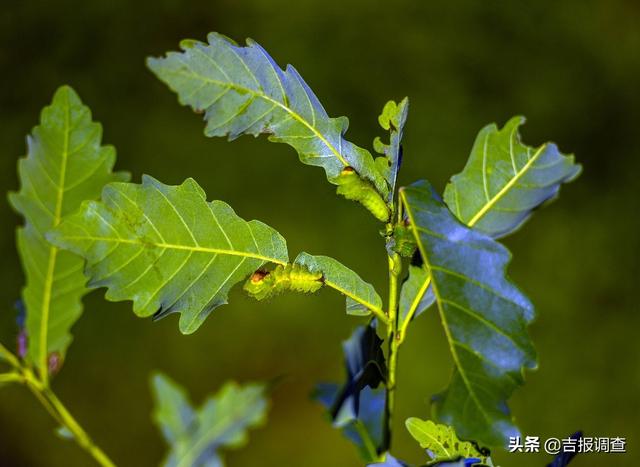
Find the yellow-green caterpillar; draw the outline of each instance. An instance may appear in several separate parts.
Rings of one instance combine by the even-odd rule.
[[[296,264],[288,264],[286,265],[279,265],[271,271],[259,270],[253,273],[250,278],[246,281],[243,288],[248,294],[258,300],[262,300],[270,297],[285,291],[291,291],[305,293],[314,293],[324,285],[322,272],[312,272],[300,265]]]
[[[393,250],[404,257],[411,257],[416,249],[417,245],[412,231],[407,226],[405,221],[395,226],[393,236]]]
[[[337,193],[350,200],[353,200],[360,203],[378,219],[382,222],[387,222],[390,217],[390,211],[386,203],[370,182],[361,178],[355,170],[351,167],[345,167],[335,181],[338,186]]]

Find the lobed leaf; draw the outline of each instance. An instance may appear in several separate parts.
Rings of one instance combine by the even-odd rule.
[[[83,260],[79,257],[49,244],[45,238],[45,233],[58,225],[64,216],[76,210],[83,200],[98,198],[102,187],[109,182],[128,179],[128,174],[111,172],[117,157],[113,146],[101,146],[102,126],[91,120],[91,113],[71,87],[63,86],[56,91],[51,105],[43,109],[40,122],[27,139],[28,155],[18,161],[18,170],[21,188],[19,192],[9,194],[9,200],[14,209],[24,217],[25,225],[17,229],[17,245],[27,282],[22,292],[23,301],[26,308],[26,330],[28,337],[27,360],[39,369],[46,381],[49,354],[55,353],[62,359],[72,339],[70,329],[82,313],[81,299],[89,291],[82,270]]]
[[[225,303],[230,288],[267,262],[286,265],[288,256],[285,240],[277,231],[258,221],[244,221],[225,202],[217,201],[207,202],[205,193],[193,179],[188,179],[180,186],[165,185],[149,176],[143,176],[142,184],[124,183],[111,184],[104,188],[101,202],[85,202],[77,213],[67,218],[47,237],[57,246],[69,249],[85,258],[92,287],[107,286],[106,298],[113,301],[132,300],[135,314],[142,317],[154,315],[157,319],[173,312],[180,313],[180,330],[184,333],[192,333],[199,327],[213,309]]]
[[[517,387],[523,383],[523,369],[536,367],[535,351],[526,331],[526,326],[534,317],[533,305],[506,277],[505,270],[511,256],[506,249],[490,237],[463,225],[453,216],[427,182],[421,181],[401,190],[401,198],[427,271],[431,273],[431,283],[441,319],[454,362],[454,371],[450,386],[436,401],[436,414],[441,421],[452,426],[464,438],[477,440],[489,446],[505,446],[507,438],[518,434],[506,406],[506,401]]]
[[[414,439],[419,443],[421,448],[426,449],[430,457],[432,462],[439,462],[456,460],[461,457],[467,459],[475,459],[475,463],[485,462],[485,457],[472,443],[459,440],[453,428],[445,425],[436,424],[429,420],[422,420],[413,417],[406,420],[406,427]]]
[[[150,69],[178,95],[181,104],[189,106],[197,112],[205,111],[206,136],[228,136],[231,140],[243,134],[268,134],[271,141],[286,143],[294,148],[304,164],[321,167],[325,170],[329,181],[334,183],[345,167],[353,167],[360,176],[372,183],[384,198],[389,191],[385,179],[378,169],[370,153],[348,141],[343,137],[348,127],[348,118],[330,118],[313,92],[291,64],[283,71],[262,47],[249,38],[245,48],[218,33],[209,33],[208,44],[196,41],[185,41],[181,43],[182,52],[169,52],[164,58],[149,58],[147,62]]]
[[[349,404],[339,407],[340,412],[334,420],[333,413],[336,406],[336,401],[340,396],[341,388],[338,384],[328,383],[321,383],[316,386],[314,393],[314,399],[321,403],[328,411],[335,427],[340,429],[343,434],[356,446],[364,462],[374,462],[380,457],[378,453],[385,447],[384,415],[386,396],[386,390],[383,386],[376,389],[365,387],[359,392],[358,412],[353,412],[353,406]]]
[[[399,169],[402,162],[402,150],[401,143],[403,135],[403,130],[408,114],[409,102],[407,96],[403,100],[398,103],[389,100],[385,105],[381,114],[378,119],[380,126],[384,129],[390,131],[390,140],[388,144],[383,143],[378,136],[374,141],[374,147],[378,153],[382,154],[386,157],[386,161],[382,158],[376,159],[376,163],[382,164],[384,170],[380,170],[385,174],[389,188],[389,201],[391,201],[394,193]]]
[[[452,178],[445,191],[444,198],[446,203],[459,220],[468,225],[497,238],[507,235],[516,229],[529,218],[534,210],[544,202],[556,196],[562,183],[568,182],[577,177],[581,170],[581,166],[574,163],[574,157],[562,155],[555,144],[547,143],[535,149],[525,145],[521,141],[518,129],[525,121],[524,117],[513,117],[500,131],[494,123],[481,130],[476,139],[468,161],[463,171]]]
[[[224,465],[219,452],[220,448],[236,448],[246,444],[248,429],[263,425],[269,404],[264,395],[265,387],[261,384],[250,384],[240,386],[232,382],[226,383],[216,395],[209,397],[199,409],[194,409],[190,404],[183,388],[162,374],[156,374],[152,381],[152,388],[155,398],[154,420],[161,429],[170,447],[169,453],[164,463],[165,467],[211,467]]]

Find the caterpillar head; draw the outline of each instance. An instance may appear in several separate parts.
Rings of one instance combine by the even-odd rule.
[[[245,283],[243,289],[251,296],[259,300],[266,298],[271,295],[273,287],[273,282],[270,271],[260,269],[255,271]]]

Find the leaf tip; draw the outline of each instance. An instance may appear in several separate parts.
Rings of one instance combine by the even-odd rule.
[[[70,101],[75,101],[80,102],[79,96],[76,92],[71,86],[67,84],[63,84],[57,88],[54,94],[53,101],[55,102],[59,100],[64,99]]]

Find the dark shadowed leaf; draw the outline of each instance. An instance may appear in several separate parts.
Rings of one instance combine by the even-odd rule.
[[[449,388],[437,398],[435,406],[438,419],[453,427],[462,438],[476,440],[490,446],[505,446],[509,436],[516,436],[518,432],[505,403],[516,388],[523,383],[523,369],[536,366],[535,351],[526,330],[527,324],[533,319],[534,311],[530,302],[506,277],[505,268],[511,257],[506,249],[490,237],[461,224],[450,212],[427,182],[420,181],[401,190],[401,198],[415,236],[424,265],[431,275],[431,284],[454,363],[454,371]]]
[[[357,416],[353,411],[353,407],[348,405],[341,408],[342,410],[334,420],[333,412],[341,390],[339,384],[327,383],[320,383],[314,392],[314,398],[320,402],[329,412],[335,427],[341,429],[344,435],[356,445],[363,459],[367,462],[376,460],[385,442],[384,423],[384,412],[386,397],[386,389],[382,386],[376,389],[366,387],[359,392],[359,408]]]
[[[315,396],[328,410],[335,426],[343,429],[346,435],[358,446],[366,461],[375,461],[386,448],[385,444],[388,437],[384,430],[384,415],[386,392],[384,385],[377,389],[380,384],[386,381],[387,370],[381,345],[382,341],[376,334],[376,324],[374,319],[369,325],[356,328],[350,338],[343,343],[347,376],[346,382],[340,387],[334,384],[322,384],[318,386]]]
[[[526,120],[522,117],[513,117],[500,131],[494,123],[480,130],[468,161],[463,171],[452,178],[445,191],[444,198],[450,209],[463,223],[476,228],[496,238],[506,235],[515,230],[530,217],[532,211],[546,201],[556,196],[561,184],[572,180],[578,175],[581,169],[580,165],[575,164],[573,156],[566,156],[560,153],[556,145],[547,143],[535,149],[521,143],[518,128]]]

